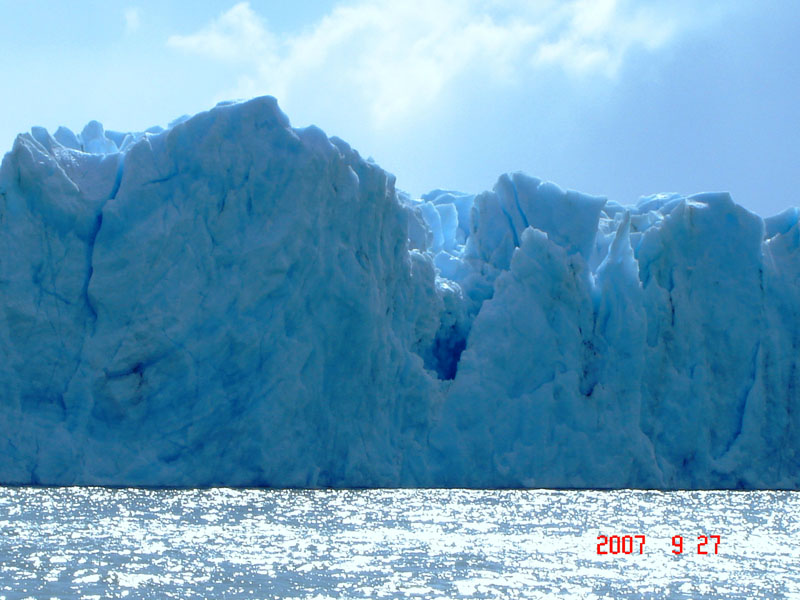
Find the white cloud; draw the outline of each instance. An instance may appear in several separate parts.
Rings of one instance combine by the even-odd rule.
[[[610,78],[615,77],[627,54],[634,49],[654,50],[664,45],[678,32],[680,22],[688,16],[685,11],[658,10],[653,3],[635,3],[618,0],[577,0],[566,5],[559,15],[552,39],[539,45],[533,52],[534,65],[554,65],[565,69],[573,74],[598,73]]]
[[[678,11],[673,4],[619,0],[403,0],[359,0],[350,4],[341,4],[302,33],[275,36],[247,1],[239,3],[194,34],[169,37],[169,46],[215,59],[240,63],[238,86],[226,92],[241,97],[267,93],[277,96],[284,105],[301,96],[316,95],[322,101],[346,103],[345,109],[370,116],[375,126],[409,117],[418,109],[432,106],[456,80],[473,86],[525,80],[542,68],[557,68],[576,76],[615,78],[627,54],[636,49],[655,50],[670,41],[689,18],[685,7]]]
[[[248,2],[240,2],[203,29],[191,35],[172,35],[167,42],[170,46],[211,58],[222,60],[256,63],[271,59],[275,51],[273,37],[260,17],[250,7]]]
[[[140,28],[141,22],[141,17],[139,8],[133,7],[129,7],[124,11],[125,29],[126,33],[130,34],[136,32]]]

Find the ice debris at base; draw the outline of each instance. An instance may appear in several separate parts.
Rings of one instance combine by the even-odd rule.
[[[0,169],[0,483],[30,484],[350,486],[493,486],[703,488],[800,487],[800,228],[797,208],[763,221],[722,194],[655,195],[627,207],[517,173],[501,176],[492,190],[475,195],[437,189],[417,200],[395,190],[393,177],[340,141],[313,127],[293,130],[272,97],[225,105],[138,135],[110,132],[94,121],[78,135],[62,127],[52,136],[40,127],[18,137]]]

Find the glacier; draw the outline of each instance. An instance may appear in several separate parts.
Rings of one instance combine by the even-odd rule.
[[[209,111],[143,132],[113,133],[94,120],[77,134],[63,127],[52,134],[39,126],[18,137],[0,167],[0,484],[187,486],[355,487],[762,488],[800,489],[800,214],[795,207],[766,220],[738,205],[725,193],[657,194],[627,206],[518,173],[501,175],[492,189],[478,194],[436,189],[417,199],[395,188],[395,178],[337,138],[329,138],[318,127],[293,128],[273,97],[219,104]]]

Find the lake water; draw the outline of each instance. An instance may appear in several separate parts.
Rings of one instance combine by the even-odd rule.
[[[161,599],[296,598],[694,598],[800,598],[800,492],[494,491],[432,490],[301,491],[279,490],[160,490],[80,488],[0,488],[0,599],[145,598]],[[598,535],[608,536],[599,548],[610,553],[598,555]]]

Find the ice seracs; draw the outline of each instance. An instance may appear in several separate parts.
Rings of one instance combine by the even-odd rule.
[[[0,482],[54,484],[343,486],[768,487],[797,488],[800,483],[798,349],[800,345],[800,228],[797,208],[765,220],[736,205],[727,194],[656,194],[628,207],[518,173],[501,175],[493,189],[476,195],[437,189],[417,199],[395,190],[394,177],[317,128],[293,129],[272,97],[214,107],[147,132],[116,133],[93,121],[78,134],[61,127],[52,135],[38,127],[18,137],[0,170]]]

